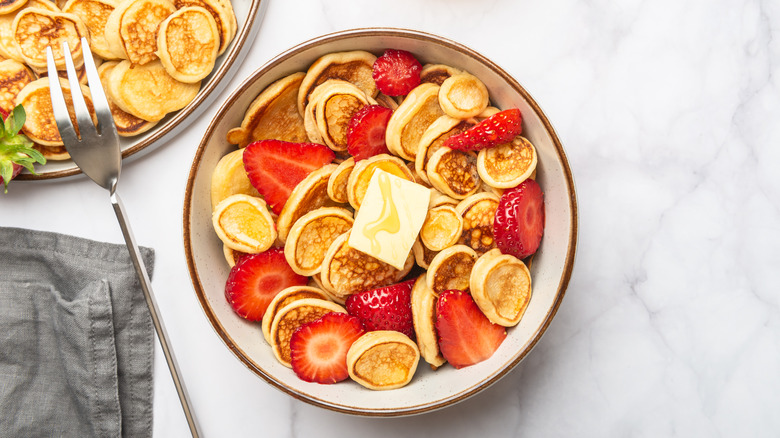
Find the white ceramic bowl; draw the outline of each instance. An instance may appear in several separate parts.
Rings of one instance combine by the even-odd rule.
[[[180,132],[216,99],[238,69],[251,46],[258,32],[269,0],[232,0],[238,28],[236,35],[224,53],[219,56],[210,75],[204,79],[197,95],[185,108],[167,115],[155,127],[140,135],[120,138],[120,147],[123,159],[138,157],[160,145]],[[48,180],[76,175],[82,173],[72,160],[55,161],[49,160],[45,166],[36,166],[36,175],[24,171],[17,177],[21,180]]]
[[[259,69],[238,87],[221,106],[205,134],[192,165],[185,196],[183,225],[186,256],[195,291],[207,317],[226,346],[249,368],[275,387],[299,399],[318,406],[346,413],[375,416],[397,416],[424,412],[450,405],[471,396],[499,380],[521,361],[538,341],[552,320],[564,295],[573,267],[577,237],[577,209],[572,175],[562,146],[551,125],[537,104],[518,82],[494,63],[463,45],[429,34],[410,30],[373,28],[343,31],[310,40],[278,56]],[[327,53],[359,49],[381,54],[385,48],[403,49],[414,53],[422,63],[442,63],[466,70],[480,78],[488,87],[493,104],[503,109],[517,107],[523,112],[523,134],[536,146],[539,158],[537,179],[545,193],[546,225],[544,238],[532,265],[533,296],[520,324],[508,330],[508,336],[494,355],[484,362],[458,370],[445,365],[434,372],[422,360],[411,383],[400,389],[388,391],[370,391],[349,380],[332,386],[303,382],[289,369],[278,363],[263,338],[259,324],[245,321],[234,313],[224,298],[224,287],[229,269],[222,252],[222,244],[213,231],[211,222],[210,181],[212,172],[219,159],[234,148],[225,141],[227,130],[239,125],[251,101],[268,85],[277,79],[298,71],[305,71],[314,60]]]

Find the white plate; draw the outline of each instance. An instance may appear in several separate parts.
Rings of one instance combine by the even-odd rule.
[[[573,268],[577,231],[577,209],[572,175],[561,144],[550,123],[530,95],[508,74],[495,64],[467,47],[433,35],[401,29],[357,29],[326,35],[304,43],[280,55],[258,70],[234,91],[218,111],[197,151],[188,180],[184,205],[184,241],[187,260],[195,291],[207,317],[226,346],[249,368],[277,388],[297,398],[315,405],[346,413],[375,416],[396,416],[424,412],[450,405],[471,396],[497,381],[516,366],[538,341],[552,320],[563,297]],[[508,330],[507,338],[491,358],[481,363],[459,370],[447,365],[433,372],[422,359],[412,382],[404,388],[388,391],[370,391],[350,381],[332,385],[308,383],[298,379],[292,371],[278,363],[262,336],[259,324],[247,322],[235,314],[224,298],[224,287],[229,269],[222,252],[222,244],[213,231],[211,221],[210,180],[212,171],[220,158],[233,149],[224,139],[228,130],[239,125],[251,101],[274,80],[298,71],[304,71],[319,56],[332,52],[361,49],[380,54],[387,48],[404,49],[412,52],[423,62],[445,63],[466,70],[480,78],[487,86],[494,104],[503,109],[517,106],[522,111],[524,135],[536,146],[539,158],[537,180],[545,192],[546,226],[544,239],[532,265],[533,295],[528,308],[520,324]]]
[[[236,17],[238,29],[236,35],[228,48],[217,60],[213,71],[203,82],[200,90],[194,100],[182,110],[169,114],[150,130],[137,136],[120,138],[120,147],[123,159],[133,156],[138,157],[160,145],[180,132],[216,99],[240,66],[241,61],[246,58],[246,54],[250,49],[261,24],[269,0],[233,0],[232,3]],[[55,161],[49,160],[46,165],[36,167],[36,176],[25,171],[16,178],[22,180],[43,180],[66,177],[82,173],[72,160]]]

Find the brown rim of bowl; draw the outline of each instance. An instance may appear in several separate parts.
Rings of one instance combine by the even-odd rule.
[[[166,135],[197,109],[203,101],[207,99],[214,90],[218,87],[245,43],[252,27],[255,23],[260,7],[266,4],[268,0],[252,0],[246,23],[239,29],[229,50],[223,54],[224,60],[216,70],[212,72],[212,77],[200,90],[193,101],[184,108],[175,113],[172,117],[158,127],[154,127],[148,137],[121,152],[122,158],[125,159],[152,145]],[[20,180],[43,180],[61,178],[82,173],[80,169],[74,163],[72,168],[40,174],[23,173],[16,177]]]
[[[519,83],[496,64],[468,47],[445,38],[423,32],[397,28],[359,28],[326,34],[309,40],[297,45],[274,58],[254,72],[240,84],[220,107],[208,127],[196,152],[186,186],[183,216],[183,240],[187,263],[194,289],[203,310],[217,334],[244,365],[276,388],[299,400],[337,412],[363,416],[380,417],[404,416],[429,412],[452,405],[466,399],[487,388],[510,372],[532,350],[546,330],[556,313],[564,296],[572,274],[576,252],[578,228],[577,202],[572,173],[561,143],[550,122],[537,103]],[[191,244],[191,231],[189,227],[194,180],[206,145],[206,139],[210,137],[219,121],[238,98],[241,90],[251,85],[262,77],[264,72],[275,67],[301,52],[315,45],[352,38],[357,36],[399,36],[441,45],[465,54],[484,64],[493,70],[523,97],[539,116],[559,155],[570,195],[569,200],[571,211],[571,227],[563,274],[559,282],[555,300],[545,319],[518,356],[502,366],[498,372],[474,386],[452,397],[429,403],[404,408],[376,409],[369,410],[333,404],[315,397],[306,396],[279,382],[253,363],[231,338],[217,318],[207,300],[194,263]]]

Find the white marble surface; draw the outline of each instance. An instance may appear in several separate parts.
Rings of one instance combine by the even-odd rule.
[[[576,267],[560,311],[536,349],[505,379],[469,400],[435,413],[400,419],[376,419],[347,416],[300,403],[261,381],[232,355],[210,327],[194,295],[185,262],[181,232],[184,187],[195,148],[217,106],[206,111],[187,132],[147,156],[125,163],[120,189],[139,243],[156,248],[157,260],[153,285],[205,436],[329,437],[468,436],[649,436],[779,436],[780,425],[780,288],[774,271],[780,262],[780,190],[775,170],[780,161],[780,37],[780,6],[777,2],[726,0],[653,1],[409,0],[271,0],[253,50],[222,96],[274,55],[319,34],[356,27],[389,26],[416,29],[451,38],[488,56],[517,78],[544,108],[565,145],[578,189],[580,229]],[[85,178],[51,182],[16,182],[0,201],[0,225],[56,231],[104,241],[123,241],[105,193]],[[187,429],[159,349],[156,360],[155,437],[188,436]]]

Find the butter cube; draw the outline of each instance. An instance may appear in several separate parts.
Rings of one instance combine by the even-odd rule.
[[[364,198],[355,218],[348,242],[350,247],[372,256],[398,269],[402,269],[426,217],[430,199],[430,189],[378,169],[373,173]]]

